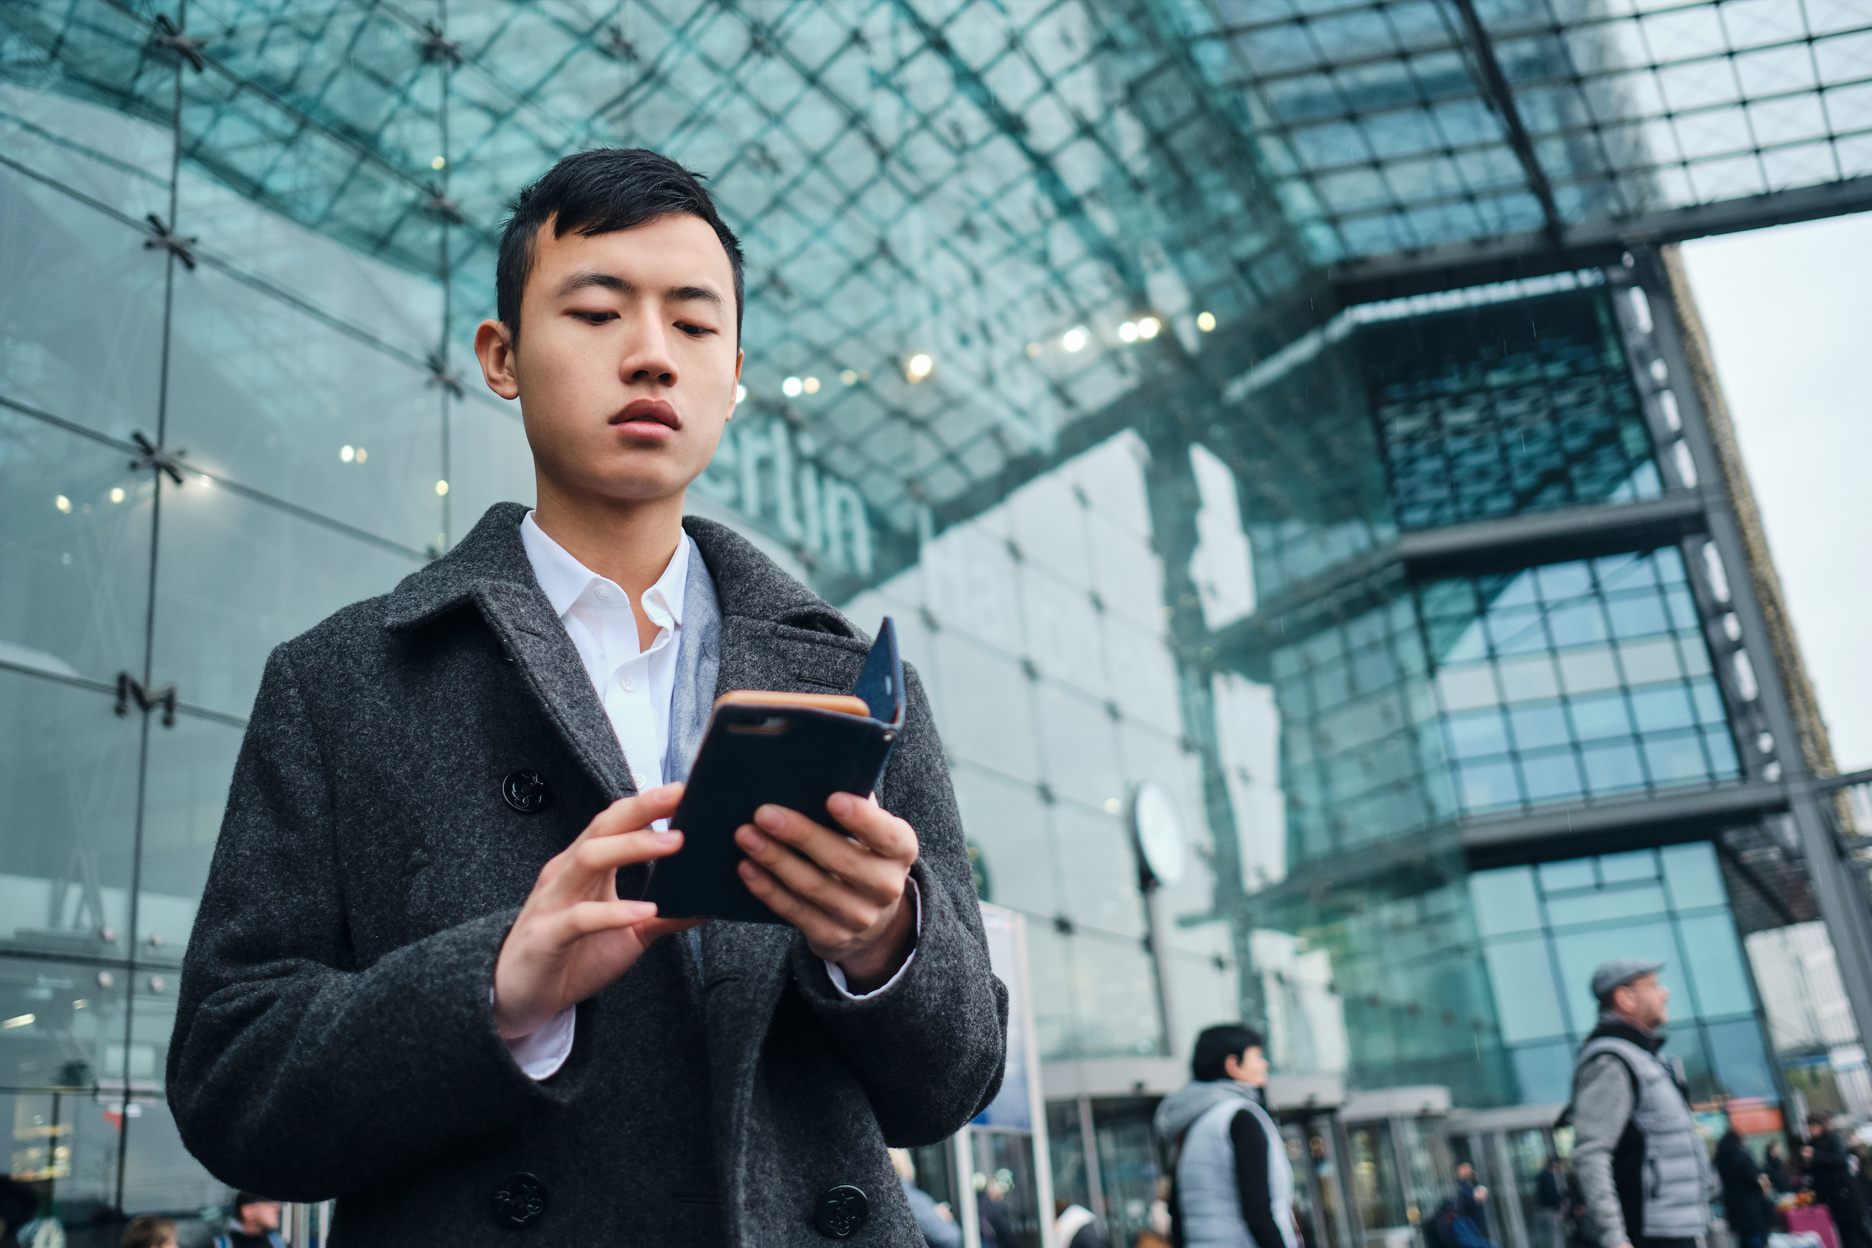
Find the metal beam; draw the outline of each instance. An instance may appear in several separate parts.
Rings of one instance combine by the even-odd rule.
[[[1655,211],[1628,218],[1595,221],[1564,226],[1557,247],[1545,230],[1533,230],[1489,239],[1386,254],[1334,266],[1328,273],[1342,302],[1347,305],[1614,263],[1632,246],[1660,244],[1872,210],[1872,174],[1834,182],[1709,203]]]
[[[1256,612],[1213,633],[1208,642],[1222,663],[1256,679],[1270,650],[1299,640],[1342,616],[1364,609],[1396,588],[1384,574],[1399,567],[1416,577],[1483,573],[1656,547],[1704,530],[1707,499],[1702,490],[1674,490],[1658,498],[1629,503],[1581,505],[1399,534],[1395,541],[1366,552],[1258,604]]]
[[[1718,788],[1659,794],[1533,812],[1469,819],[1461,825],[1462,844],[1473,868],[1595,853],[1601,842],[1627,848],[1705,839],[1724,824],[1741,823],[1789,809],[1790,795],[1785,784],[1758,781]]]
[[[1540,164],[1512,91],[1502,70],[1489,34],[1478,16],[1472,0],[1452,0],[1460,14],[1466,37],[1474,60],[1478,85],[1486,101],[1502,120],[1508,142],[1523,170],[1529,189],[1541,206],[1549,246],[1558,246],[1565,228],[1549,179]]]
[[[1397,539],[1397,554],[1416,575],[1433,575],[1444,571],[1470,573],[1500,566],[1522,568],[1542,563],[1632,550],[1675,541],[1688,534],[1703,531],[1706,500],[1700,490],[1677,490],[1655,499],[1626,503],[1576,506],[1404,533]]]

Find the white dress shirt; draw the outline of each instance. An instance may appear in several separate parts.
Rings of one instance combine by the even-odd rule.
[[[645,615],[659,630],[647,650],[641,646],[635,615],[626,592],[612,580],[592,572],[541,529],[530,511],[520,524],[521,541],[540,587],[562,622],[599,697],[639,792],[654,788],[673,778],[662,774],[670,737],[670,720],[690,562],[700,557],[686,531],[662,574],[641,599]],[[531,1034],[507,1041],[510,1051],[527,1076],[540,1081],[557,1072],[572,1051],[575,1009],[567,1007]],[[887,991],[901,978],[914,958],[914,951],[888,983],[870,993],[852,994],[841,967],[826,961],[829,978],[840,993],[856,1001]],[[920,934],[920,899],[913,879],[909,884]]]

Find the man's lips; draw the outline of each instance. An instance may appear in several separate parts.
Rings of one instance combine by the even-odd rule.
[[[671,430],[680,430],[682,422],[675,409],[669,402],[659,399],[641,398],[629,402],[611,418],[609,423],[614,426],[622,426],[634,424],[653,424],[666,427]]]

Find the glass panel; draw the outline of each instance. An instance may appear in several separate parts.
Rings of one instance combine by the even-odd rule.
[[[1678,920],[1684,954],[1694,987],[1699,1016],[1708,1019],[1753,1012],[1754,1004],[1733,920],[1726,914]]]
[[[1143,900],[1138,884],[1138,861],[1127,829],[1122,819],[1063,803],[1053,809],[1053,826],[1058,848],[1062,897],[1066,913],[1080,925],[1119,935],[1141,938],[1146,930]]]
[[[1570,1101],[1575,1047],[1567,1042],[1515,1048],[1512,1052],[1512,1059],[1522,1103],[1562,1105]]]
[[[1696,843],[1662,848],[1659,853],[1674,906],[1680,910],[1703,906],[1724,904],[1727,899],[1714,848],[1706,843]]]
[[[1765,1051],[1759,1021],[1752,1019],[1707,1024],[1705,1029],[1718,1083],[1722,1091],[1733,1097],[1754,1097],[1772,1100],[1779,1098],[1771,1064]]]
[[[1495,1003],[1504,1042],[1513,1043],[1565,1034],[1566,1026],[1561,1010],[1560,995],[1554,984],[1546,942],[1538,937],[1519,941],[1491,941],[1484,949],[1495,994]]]
[[[188,463],[419,551],[440,541],[441,400],[427,375],[205,265],[177,278],[170,372],[170,444],[189,449]],[[337,378],[343,378],[342,397],[333,390]]]
[[[1561,990],[1566,993],[1575,1029],[1590,1029],[1590,1021],[1597,1018],[1598,1006],[1590,990],[1591,973],[1598,965],[1615,957],[1643,957],[1666,963],[1658,978],[1671,990],[1673,1002],[1687,1006],[1682,969],[1669,924],[1662,922],[1646,922],[1554,935],[1553,940],[1561,975]]]
[[[0,395],[122,439],[139,429],[155,437],[161,364],[164,253],[144,248],[147,235],[11,169],[0,166],[0,272],[7,274],[6,296],[0,300]]]
[[[267,655],[274,646],[306,630],[342,606],[389,590],[419,565],[415,560],[190,477],[182,488],[165,491],[158,585],[154,668],[163,682],[175,681],[185,701],[242,717],[250,711]]]
[[[1537,929],[1541,922],[1533,881],[1532,867],[1515,867],[1471,874],[1470,884],[1478,930],[1484,937]]]
[[[1144,1098],[1100,1099],[1092,1104],[1103,1194],[1107,1209],[1106,1225],[1109,1243],[1135,1243],[1137,1236],[1150,1228],[1150,1208],[1157,1195],[1156,1145],[1150,1121],[1157,1102]]]
[[[39,421],[0,409],[0,663],[57,676],[82,675],[112,682],[119,671],[142,671],[147,614],[150,502],[154,487],[148,472],[131,472],[125,453]]]
[[[173,727],[152,733],[142,843],[142,863],[137,921],[137,959],[154,973],[177,973],[188,940],[225,810],[235,760],[245,732],[242,728],[184,713]]]
[[[1052,851],[1048,810],[1034,785],[1018,783],[971,765],[959,765],[951,774],[963,823],[972,842],[980,848],[980,869],[988,883],[982,899],[1049,919],[1063,910],[1056,881],[1056,859]]]
[[[132,866],[141,713],[117,717],[111,695],[0,670],[0,767],[0,844],[0,949],[93,958],[123,958],[128,948],[128,891]]]
[[[1122,940],[1085,930],[1064,939],[1071,965],[1072,988],[1080,1050],[1085,1055],[1156,1054],[1162,1052],[1162,1027],[1156,1003],[1154,969],[1140,942]]]

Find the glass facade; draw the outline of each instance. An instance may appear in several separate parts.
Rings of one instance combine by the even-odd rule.
[[[1665,962],[1659,978],[1671,992],[1668,1053],[1682,1059],[1693,1102],[1710,1103],[1729,1097],[1776,1099],[1777,1091],[1752,982],[1713,848],[1704,842],[1477,872],[1469,880],[1491,984],[1523,1101],[1561,1105],[1570,1099],[1572,1055],[1597,1022],[1598,1008],[1587,986],[1594,966],[1612,957],[1639,956]]]
[[[1872,151],[1854,57],[1870,34],[1836,6],[1730,20],[1736,6],[1483,4],[1480,30],[1442,3],[771,3],[366,4],[358,0],[17,0],[0,10],[0,785],[0,1110],[13,1124],[11,1172],[38,1184],[75,1236],[106,1211],[196,1210],[225,1194],[181,1149],[161,1087],[176,978],[262,662],[272,646],[443,554],[494,501],[534,497],[519,413],[482,387],[467,343],[493,304],[493,254],[507,200],[561,154],[604,143],[653,146],[704,172],[748,251],[745,398],[690,506],[736,526],[866,629],[891,614],[932,698],[986,898],[1024,914],[1040,1051],[1050,1069],[1167,1070],[1206,1023],[1244,1017],[1266,1028],[1277,1069],[1374,1089],[1437,1084],[1470,1108],[1548,1099],[1580,1015],[1581,953],[1640,937],[1668,948],[1698,1094],[1780,1098],[1799,1063],[1865,1061],[1830,980],[1785,1002],[1754,984],[1827,937],[1773,815],[1618,825],[1629,844],[1499,843],[1505,821],[1748,789],[1780,777],[1736,597],[1708,528],[1563,530],[1595,509],[1697,507],[1724,487],[1691,453],[1698,399],[1660,344],[1678,308],[1652,253],[1573,255],[1553,273],[1398,293],[1348,278],[1446,244],[1479,246],[1863,174]],[[1090,1123],[1056,1097],[1055,1177],[1128,1236],[1147,1224],[1154,1176],[1142,1075],[1102,1088]],[[1305,1123],[1335,1234],[1396,1225],[1433,1187],[1405,1118],[1342,1133]],[[1128,810],[1144,781],[1164,786],[1187,841],[1188,870],[1145,889]],[[927,1155],[930,1183],[960,1189],[946,1154]],[[1521,111],[1518,145],[1485,62]],[[1548,524],[1538,549],[1500,525]]]

